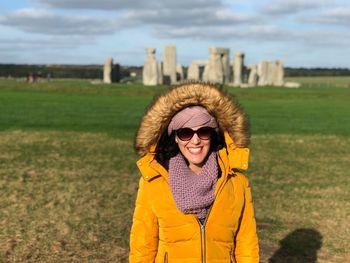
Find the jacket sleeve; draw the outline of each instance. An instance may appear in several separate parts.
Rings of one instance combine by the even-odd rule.
[[[158,246],[158,224],[157,219],[151,208],[149,201],[147,187],[148,182],[141,178],[139,183],[139,187],[137,195],[135,208],[131,230],[130,237],[130,248],[129,263],[154,263],[156,255]]]
[[[244,188],[244,196],[245,202],[240,221],[240,225],[235,238],[235,258],[237,263],[259,263],[259,249],[258,240],[256,232],[256,224],[254,216],[253,204],[251,192],[250,187],[248,181],[245,176],[242,175],[243,182]]]

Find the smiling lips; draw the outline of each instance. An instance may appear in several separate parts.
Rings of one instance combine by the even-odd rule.
[[[189,147],[187,148],[190,153],[196,155],[201,153],[203,148],[204,147]]]

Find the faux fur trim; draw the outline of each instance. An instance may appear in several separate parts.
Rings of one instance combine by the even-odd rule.
[[[236,101],[227,93],[215,85],[209,83],[193,82],[173,86],[160,96],[153,101],[143,116],[136,134],[134,145],[136,151],[142,156],[146,155],[150,151],[150,147],[156,144],[162,135],[166,130],[168,125],[175,114],[182,109],[191,105],[200,105],[205,107],[216,119],[222,131],[228,131],[234,142],[237,147],[243,148],[248,146],[250,137],[248,121],[242,110]]]

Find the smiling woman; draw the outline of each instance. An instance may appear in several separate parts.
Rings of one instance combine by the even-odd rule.
[[[203,83],[189,83],[173,87],[155,101],[143,117],[135,141],[135,148],[142,157],[137,163],[142,175],[140,181],[130,238],[130,262],[238,262],[259,262],[257,235],[249,183],[246,178],[240,171],[248,168],[248,149],[249,135],[247,121],[242,111],[230,96],[214,85]]]

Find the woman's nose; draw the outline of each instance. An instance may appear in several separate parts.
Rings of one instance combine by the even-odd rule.
[[[193,144],[199,144],[200,143],[200,139],[196,133],[195,133],[192,138],[191,141]]]

